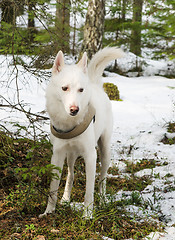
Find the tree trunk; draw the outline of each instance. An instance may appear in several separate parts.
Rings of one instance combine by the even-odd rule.
[[[15,3],[13,0],[2,0],[0,3],[1,11],[2,9],[1,18],[1,22],[5,22],[9,24],[15,25],[16,22]]]
[[[105,0],[89,0],[88,7],[84,29],[84,37],[81,52],[82,52],[86,51],[89,59],[91,59],[94,54],[102,47],[102,40],[104,29],[105,8]]]
[[[34,33],[36,29],[35,28],[34,12],[34,10],[36,2],[32,0],[28,0],[28,33],[30,42],[33,42],[34,38]]]
[[[133,23],[131,37],[130,51],[139,56],[141,55],[141,36],[142,18],[142,12],[143,0],[133,0]]]
[[[56,18],[55,22],[56,32],[58,36],[58,48],[59,48],[63,51],[69,52],[70,50],[69,46],[70,36],[70,13],[71,1],[69,0],[57,0],[56,14]]]
[[[122,0],[122,18],[121,16],[123,23],[125,20],[126,14],[126,10],[127,0]]]

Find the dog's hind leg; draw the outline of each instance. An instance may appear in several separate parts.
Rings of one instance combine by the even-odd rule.
[[[68,174],[66,182],[66,184],[63,196],[61,200],[61,203],[68,202],[70,201],[71,192],[73,184],[74,178],[74,166],[76,158],[74,155],[75,154],[68,154],[67,158],[68,170]]]
[[[99,140],[98,143],[100,157],[101,165],[100,182],[100,194],[103,196],[105,196],[106,192],[106,182],[107,172],[109,167],[110,161],[110,138],[104,135],[102,135]]]
[[[57,194],[60,181],[61,175],[62,170],[64,162],[66,156],[63,150],[61,151],[55,150],[53,153],[51,161],[51,164],[56,166],[58,168],[53,170],[53,174],[55,174],[56,175],[52,178],[50,186],[50,190],[47,207],[44,213],[39,215],[40,218],[46,215],[55,211],[56,204],[57,200]]]

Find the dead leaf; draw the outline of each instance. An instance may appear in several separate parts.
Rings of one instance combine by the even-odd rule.
[[[39,235],[34,239],[37,240],[45,240],[45,237],[43,235]]]
[[[59,233],[59,230],[56,229],[52,229],[51,232],[56,234]]]

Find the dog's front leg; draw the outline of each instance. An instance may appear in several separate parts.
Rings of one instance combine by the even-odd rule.
[[[50,213],[53,213],[55,210],[57,199],[57,194],[60,181],[61,175],[62,170],[64,162],[66,156],[65,153],[57,150],[55,151],[54,151],[52,156],[51,163],[52,164],[59,168],[60,169],[54,169],[53,172],[54,175],[51,181],[50,187],[50,191],[48,201],[47,207],[44,213],[39,215],[39,217],[42,217]]]
[[[67,155],[68,172],[67,181],[66,179],[66,184],[63,196],[61,200],[61,204],[62,202],[63,204],[70,201],[71,192],[73,184],[74,178],[74,167],[75,161],[77,157],[75,154],[71,152],[71,155],[70,153],[68,154]]]
[[[86,150],[88,151],[84,158],[85,158],[86,183],[86,189],[84,205],[85,209],[84,210],[83,216],[86,218],[92,218],[93,207],[94,197],[94,187],[95,183],[96,165],[96,161],[97,155],[96,157],[96,152],[95,148],[91,150],[90,149]]]

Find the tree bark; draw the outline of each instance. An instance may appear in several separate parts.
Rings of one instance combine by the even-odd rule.
[[[121,16],[123,23],[125,20],[126,14],[126,10],[127,0],[122,0],[122,16]]]
[[[0,3],[1,11],[2,9],[1,18],[1,22],[5,22],[9,24],[15,25],[16,20],[15,7],[15,2],[12,0],[2,0]]]
[[[28,33],[30,42],[33,42],[34,38],[34,34],[36,29],[35,28],[34,12],[35,4],[36,6],[36,1],[32,0],[28,0]]]
[[[105,9],[105,0],[89,0],[88,7],[84,29],[84,37],[82,46],[81,53],[85,51],[86,51],[89,59],[91,59],[94,54],[102,47],[102,39],[104,31],[104,27]]]
[[[58,48],[59,48],[63,51],[69,52],[70,50],[69,44],[70,38],[70,11],[71,1],[69,0],[57,0],[56,15],[55,25],[58,37]]]
[[[141,55],[141,36],[142,18],[142,12],[143,0],[133,0],[133,19],[132,21],[133,23],[131,37],[130,51],[139,56]]]

